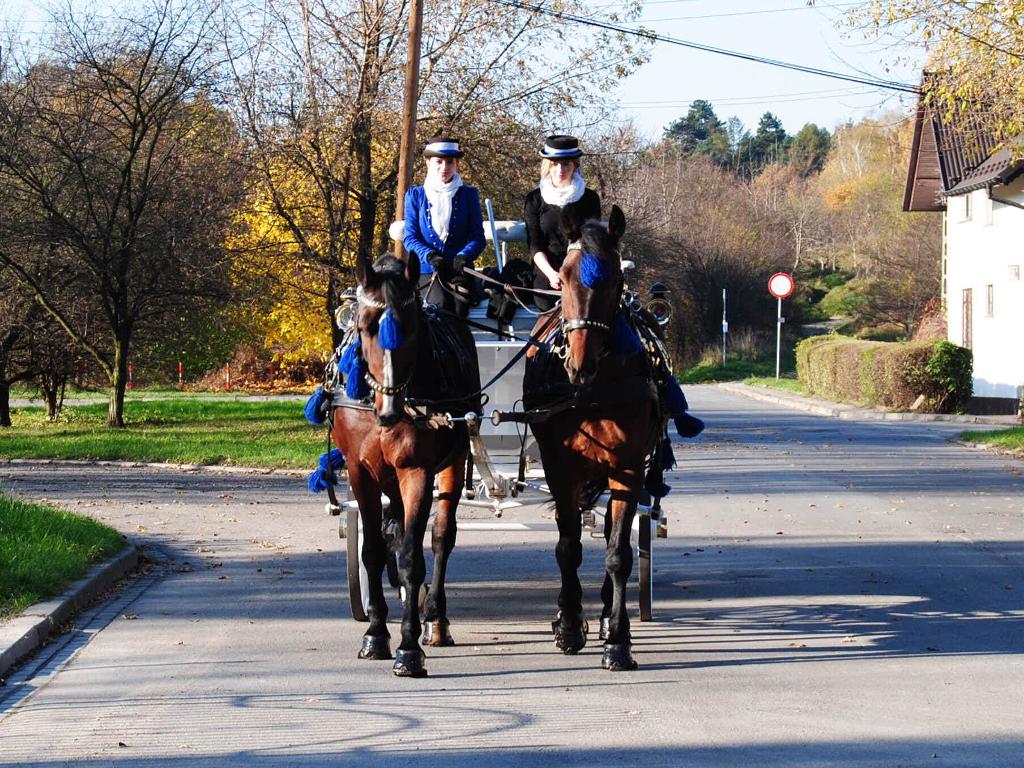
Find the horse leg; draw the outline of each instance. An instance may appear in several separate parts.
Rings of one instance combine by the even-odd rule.
[[[399,577],[405,590],[403,605],[403,617],[401,627],[401,642],[395,657],[393,671],[395,675],[403,677],[424,677],[428,674],[424,666],[425,656],[418,640],[422,629],[419,614],[419,593],[425,577],[425,564],[423,554],[423,539],[432,501],[432,476],[425,469],[417,468],[400,471],[399,482],[405,515],[403,535],[398,560]]]
[[[552,624],[556,646],[566,654],[575,654],[586,645],[588,627],[582,616],[582,589],[577,572],[582,561],[581,516],[578,508],[580,488],[580,481],[560,479],[549,483],[555,503],[559,538],[556,548],[556,557],[561,575],[561,587],[558,597],[559,612]],[[559,473],[545,473],[550,477],[558,477]]]
[[[608,629],[601,666],[612,671],[623,671],[637,669],[637,664],[631,653],[630,623],[625,605],[626,586],[633,564],[631,541],[631,528],[637,505],[637,489],[641,475],[639,472],[625,471],[618,477],[610,478],[609,487],[611,494],[609,513],[611,520],[610,532],[606,550],[606,578],[610,579],[612,586],[611,604],[608,619]]]
[[[424,606],[424,618],[425,626],[423,642],[431,646],[451,646],[455,644],[449,630],[445,586],[446,571],[449,557],[455,545],[457,534],[456,512],[465,475],[466,455],[455,457],[454,463],[439,474],[438,483],[439,488],[438,507],[432,531],[432,549],[434,557],[434,565],[431,584]]]
[[[609,632],[611,608],[614,590],[612,580],[606,568],[606,571],[601,590],[602,606],[602,612],[600,622],[599,639],[606,640]],[[612,524],[612,513],[610,500],[604,518],[604,537],[606,544],[606,550],[611,536]]]
[[[386,623],[388,612],[382,584],[382,575],[386,562],[387,548],[381,532],[382,512],[380,488],[376,482],[356,468],[349,476],[353,493],[358,501],[363,528],[363,540],[361,558],[368,575],[368,610],[369,626],[363,637],[359,658],[376,660],[391,659],[390,636]],[[356,535],[354,530],[349,535]]]

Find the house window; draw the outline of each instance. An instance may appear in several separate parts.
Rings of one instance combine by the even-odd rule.
[[[970,221],[972,217],[972,193],[968,193],[963,195],[964,203],[964,212],[963,221]]]
[[[962,290],[962,346],[969,349],[972,349],[972,316],[973,312],[972,303],[972,288],[967,288]]]
[[[1020,265],[1009,265],[1009,279],[1012,281],[1020,281]]]
[[[994,286],[990,284],[986,289],[986,317],[990,318],[994,317]]]

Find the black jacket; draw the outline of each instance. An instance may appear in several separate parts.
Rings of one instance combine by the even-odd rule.
[[[558,269],[564,259],[568,244],[560,228],[561,207],[548,204],[542,199],[540,188],[535,188],[526,195],[524,215],[527,227],[531,260],[534,253],[542,252],[546,255],[553,268]],[[601,218],[601,205],[599,195],[588,187],[579,200],[571,204],[575,209],[579,222]]]

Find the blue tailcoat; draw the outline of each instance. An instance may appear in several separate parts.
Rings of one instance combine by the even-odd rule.
[[[449,264],[458,256],[464,258],[468,266],[472,266],[475,257],[483,251],[486,245],[479,194],[476,188],[463,185],[458,189],[453,197],[449,231],[446,241],[442,242],[432,228],[430,218],[430,205],[422,186],[413,187],[407,191],[405,198],[403,243],[407,252],[416,254],[421,264],[421,273],[432,273],[433,269],[427,260],[431,253],[441,253]]]

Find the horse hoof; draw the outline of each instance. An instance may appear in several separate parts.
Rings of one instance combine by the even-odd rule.
[[[633,659],[631,652],[631,646],[628,644],[605,644],[602,659],[602,667],[607,670],[612,671],[630,671],[638,669],[638,663]]]
[[[583,618],[578,626],[567,626],[562,623],[561,612],[557,619],[551,623],[555,639],[555,646],[561,650],[565,655],[575,655],[586,645],[588,629],[588,622]]]
[[[387,660],[393,658],[390,649],[389,637],[363,636],[362,645],[357,658],[369,660]]]
[[[420,650],[400,650],[396,652],[393,670],[394,675],[400,677],[422,678],[427,676],[427,671],[424,665],[425,654]]]
[[[606,640],[610,632],[610,617],[603,617],[600,619],[599,640]]]
[[[447,647],[454,646],[455,642],[450,633],[449,628],[449,622],[446,620],[441,621],[425,622],[422,642],[427,645],[435,647]]]

